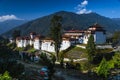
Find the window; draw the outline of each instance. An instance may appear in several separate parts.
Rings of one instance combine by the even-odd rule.
[[[53,42],[51,42],[50,46],[53,46]]]

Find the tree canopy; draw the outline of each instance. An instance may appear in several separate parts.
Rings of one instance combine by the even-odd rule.
[[[86,48],[88,56],[89,63],[90,62],[92,62],[94,57],[96,53],[96,48],[93,35],[90,35],[89,40],[88,38],[88,42]]]
[[[51,20],[50,34],[51,38],[53,39],[55,47],[56,57],[58,60],[58,55],[60,48],[60,47],[62,40],[62,29],[61,31],[62,27],[62,23],[61,25],[62,19],[62,17],[60,16],[54,15]]]
[[[13,49],[11,49],[7,46],[5,44],[1,44],[0,47],[0,73],[5,73],[3,72],[8,71],[12,77],[18,77],[24,70],[24,66],[22,64],[18,64],[15,57],[15,52],[11,50]]]

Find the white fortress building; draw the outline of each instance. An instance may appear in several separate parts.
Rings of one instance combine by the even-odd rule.
[[[51,52],[55,52],[54,45],[54,41],[50,38],[46,38],[43,36],[38,35],[34,35],[34,38],[33,35],[32,37],[33,33],[32,35],[31,32],[29,37],[20,37],[16,38],[16,41],[17,47],[22,47],[20,48],[25,47],[28,45],[33,46],[33,48],[37,50],[41,50]],[[66,37],[62,37],[61,48],[60,46],[60,51],[65,50],[71,46],[71,44],[70,39]]]
[[[83,43],[83,44],[87,44],[88,40],[91,34],[92,35],[94,36],[94,42],[97,44],[104,44],[106,41],[106,37],[105,30],[103,29],[104,28],[99,25],[99,24],[95,24],[91,26],[85,31],[84,30]]]
[[[54,49],[55,45],[54,47],[54,41],[50,38],[45,38],[47,39],[43,39],[41,45],[41,50],[44,50],[50,52],[55,52],[55,47]],[[67,38],[62,38],[62,43],[61,44],[60,51],[65,50],[71,46],[71,43],[69,39]]]
[[[104,44],[106,41],[106,36],[105,31],[99,24],[95,24],[91,26],[86,30],[85,31],[81,30],[72,30],[74,29],[67,31],[65,31],[62,37],[61,48],[60,46],[60,51],[65,50],[71,46],[71,45],[82,44],[87,44],[88,40],[91,34],[92,35],[94,36],[94,42],[97,44]],[[39,35],[38,36],[35,32],[31,32],[33,33],[30,33],[30,36],[22,37],[20,37],[16,38],[16,41],[17,47],[26,47],[28,45],[33,46],[33,48],[37,50],[41,50],[51,52],[55,52],[54,46],[54,42],[51,38],[47,38],[43,36]]]

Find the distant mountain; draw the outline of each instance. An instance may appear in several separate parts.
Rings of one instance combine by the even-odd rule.
[[[117,22],[118,25],[120,25],[120,18],[113,18],[114,21]]]
[[[0,22],[0,34],[4,33],[10,30],[11,29],[17,27],[15,26],[19,26],[28,21],[24,20],[6,20],[8,21]]]
[[[116,21],[120,21],[120,18],[111,18]]]
[[[71,12],[61,11],[59,12],[57,12],[53,14],[39,18],[28,22],[27,23],[17,27],[3,34],[5,36],[10,36],[14,30],[21,30],[21,34],[23,35],[27,35],[31,32],[35,32],[40,34],[47,35],[49,32],[50,25],[50,21],[53,16],[54,15],[58,15],[63,17],[63,21],[62,22],[63,28],[64,30],[75,29],[87,29],[87,28],[95,23],[98,23],[99,24],[109,33],[113,32],[117,30],[120,30],[120,25],[118,25],[118,23],[112,19],[102,16],[96,13],[84,14],[79,15]]]

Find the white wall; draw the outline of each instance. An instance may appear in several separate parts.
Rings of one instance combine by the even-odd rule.
[[[102,44],[106,42],[106,35],[102,32],[98,31],[97,30],[93,36],[94,36],[94,42],[97,44]],[[84,35],[83,39],[83,43],[86,44],[87,44],[89,38],[91,34],[87,35]]]
[[[42,42],[41,45],[41,50],[44,50],[50,52],[55,52],[54,45],[52,42]]]
[[[91,34],[87,34],[89,35],[84,35],[83,40],[83,44],[87,44],[88,40],[88,38],[89,38]]]
[[[70,47],[71,45],[70,41],[64,40],[66,41],[62,41],[60,50],[64,50]]]
[[[29,42],[30,46],[34,45],[33,44],[33,41],[31,39]]]
[[[100,32],[96,31],[94,35],[94,39],[96,44],[102,44],[106,42],[106,35],[102,32]]]
[[[23,40],[18,40],[17,43],[17,47],[23,47],[23,43],[24,45]]]
[[[54,43],[52,42],[42,42],[41,45],[41,50],[44,50],[50,52],[55,52]],[[64,50],[70,47],[71,45],[70,41],[62,41],[60,50]]]
[[[29,40],[18,40],[17,43],[17,47],[27,47],[25,46],[29,45]]]
[[[29,40],[23,40],[23,47],[27,47],[25,46],[29,45]]]
[[[39,50],[40,48],[40,41],[39,40],[35,40],[33,44],[34,49],[35,49]]]

